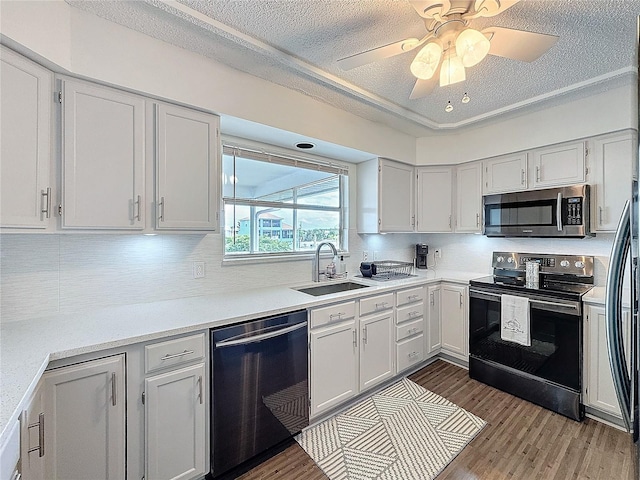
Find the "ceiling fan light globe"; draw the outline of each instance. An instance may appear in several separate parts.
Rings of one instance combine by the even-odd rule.
[[[464,67],[470,67],[477,64],[485,58],[489,51],[490,47],[490,41],[479,31],[469,28],[462,31],[458,36],[455,43],[456,51],[457,56],[460,58]]]
[[[441,87],[457,83],[466,80],[466,75],[465,68],[460,58],[453,54],[449,54],[444,58],[440,71],[440,78],[439,83]]]
[[[436,71],[440,62],[442,55],[442,47],[436,42],[428,42],[420,51],[416,56],[410,66],[410,70],[414,76],[420,79],[425,80],[432,78]]]

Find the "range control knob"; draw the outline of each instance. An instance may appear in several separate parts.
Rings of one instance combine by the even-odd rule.
[[[498,256],[496,259],[497,262],[500,263],[504,262],[504,257],[502,256]]]
[[[565,259],[560,262],[560,266],[565,268],[570,266],[570,262],[569,261]]]
[[[584,262],[580,261],[576,261],[574,265],[575,265],[575,267],[580,269],[584,268],[585,265]]]
[[[508,263],[513,263],[514,261],[515,260],[511,257],[510,256],[507,260]]]

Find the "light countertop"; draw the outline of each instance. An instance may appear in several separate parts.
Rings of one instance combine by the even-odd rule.
[[[0,329],[0,446],[4,441],[8,428],[18,417],[50,361],[162,338],[253,319],[375,294],[421,284],[443,281],[467,284],[469,280],[486,274],[448,271],[416,270],[417,276],[407,279],[384,282],[355,278],[348,279],[367,284],[370,288],[314,297],[293,289],[318,284],[310,284],[252,289],[212,296],[204,296],[149,303],[99,308],[45,316],[13,322],[4,317]]]

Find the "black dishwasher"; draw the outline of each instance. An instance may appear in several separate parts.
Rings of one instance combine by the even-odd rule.
[[[211,330],[212,373],[211,438],[211,477],[218,477],[295,435],[309,424],[308,363],[307,311],[298,311],[290,313]]]

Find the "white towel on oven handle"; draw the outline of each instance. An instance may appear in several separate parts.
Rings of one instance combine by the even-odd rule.
[[[529,309],[529,300],[527,297],[508,295],[503,294],[501,297],[501,339],[507,341],[513,342],[525,346],[531,346],[530,322]]]

